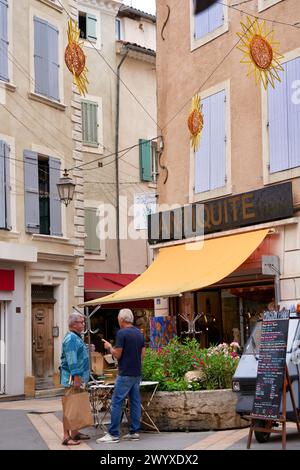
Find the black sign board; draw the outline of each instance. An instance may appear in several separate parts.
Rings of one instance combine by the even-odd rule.
[[[239,194],[202,203],[195,203],[167,211],[154,213],[148,216],[148,240],[150,244],[154,244],[168,241],[184,239],[245,226],[249,226],[265,222],[287,218],[293,216],[292,182],[286,182],[250,192]]]
[[[287,342],[289,319],[289,310],[283,310],[281,311],[268,311],[264,313],[262,325],[257,377],[255,395],[251,417],[256,418],[275,419],[279,418],[284,376],[285,372]]]

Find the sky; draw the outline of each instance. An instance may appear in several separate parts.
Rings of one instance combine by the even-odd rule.
[[[130,5],[133,7],[152,14],[155,14],[155,0],[123,0],[123,3],[129,5]]]

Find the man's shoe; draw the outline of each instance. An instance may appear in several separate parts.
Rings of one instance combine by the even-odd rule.
[[[123,436],[123,440],[138,440],[140,439],[140,435],[137,433],[131,433],[133,434],[129,433],[131,434],[125,434],[127,435]]]
[[[96,443],[116,443],[120,441],[119,437],[113,436],[108,433],[103,436],[103,437],[96,440]]]

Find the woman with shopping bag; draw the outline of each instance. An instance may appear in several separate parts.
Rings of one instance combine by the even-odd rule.
[[[81,440],[89,439],[88,435],[78,432],[84,427],[91,426],[93,423],[88,393],[84,391],[85,384],[88,382],[90,374],[89,357],[86,345],[82,339],[81,335],[84,329],[84,316],[74,311],[69,317],[69,332],[65,335],[62,346],[61,363],[60,367],[61,377],[61,383],[65,388],[65,394],[62,398],[63,412],[63,445],[79,445]]]

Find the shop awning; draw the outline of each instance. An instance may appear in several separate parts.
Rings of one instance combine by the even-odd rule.
[[[139,276],[136,274],[124,274],[106,273],[102,273],[88,272],[84,274],[84,286],[85,292],[112,293],[119,290],[123,288],[129,284]]]
[[[135,280],[119,291],[104,297],[84,303],[86,305],[95,305],[154,298],[176,296],[185,292],[201,289],[219,281],[227,276],[240,266],[263,241],[269,230],[266,229],[205,240],[202,245],[195,243],[182,244],[160,249],[157,257],[148,269]]]

